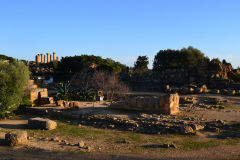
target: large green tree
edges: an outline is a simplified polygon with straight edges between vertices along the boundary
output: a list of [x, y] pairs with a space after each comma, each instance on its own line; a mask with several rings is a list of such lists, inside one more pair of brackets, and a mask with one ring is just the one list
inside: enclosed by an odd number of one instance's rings
[[30, 73], [27, 66], [22, 62], [20, 61], [15, 61], [9, 62], [0, 60], [0, 118], [3, 118], [8, 116], [12, 114], [12, 113], [19, 105], [21, 101], [24, 94], [24, 88], [26, 85], [28, 81]]
[[203, 53], [199, 50], [198, 49], [191, 46], [187, 47], [189, 48], [184, 48], [180, 50], [174, 50], [170, 49], [164, 50], [160, 50], [157, 54], [154, 59], [153, 66], [153, 70], [157, 71], [166, 69], [167, 68], [192, 68], [196, 66], [203, 61], [209, 61], [208, 57], [205, 57]]
[[57, 69], [55, 70], [59, 79], [62, 80], [67, 80], [71, 79], [71, 77], [77, 73], [78, 73], [85, 69], [89, 69], [93, 68], [97, 70], [104, 71], [108, 71], [116, 73], [119, 73], [127, 69], [128, 68], [124, 65], [111, 59], [107, 58], [108, 59], [103, 59], [103, 58], [99, 56], [89, 55], [81, 55], [79, 56], [65, 57], [61, 59], [61, 60], [58, 64]]

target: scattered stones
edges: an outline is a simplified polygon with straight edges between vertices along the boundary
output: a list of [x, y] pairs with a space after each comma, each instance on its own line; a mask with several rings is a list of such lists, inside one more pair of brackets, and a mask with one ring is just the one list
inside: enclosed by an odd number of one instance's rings
[[14, 132], [13, 132], [5, 134], [5, 139], [6, 143], [10, 146], [14, 146], [22, 144], [27, 144], [28, 140], [27, 139], [27, 132], [25, 131], [16, 131]]
[[56, 122], [49, 119], [46, 119], [37, 117], [35, 118], [31, 118], [28, 120], [28, 124], [29, 128], [39, 129], [43, 129], [50, 130], [56, 129], [57, 125], [57, 123]]

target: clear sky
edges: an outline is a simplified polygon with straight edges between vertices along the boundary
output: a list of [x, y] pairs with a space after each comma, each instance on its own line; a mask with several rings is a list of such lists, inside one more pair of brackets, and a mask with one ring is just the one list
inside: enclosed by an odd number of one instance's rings
[[148, 55], [151, 62], [158, 51], [162, 49], [179, 49], [191, 45], [199, 49], [203, 52], [210, 58], [215, 57], [224, 58], [231, 62], [235, 67], [240, 66], [240, 0], [0, 0], [0, 53], [20, 59], [33, 60], [36, 54], [41, 53], [51, 53], [55, 51], [58, 56], [70, 56], [84, 54], [94, 54], [105, 58], [109, 57], [122, 63], [132, 66], [138, 55]]

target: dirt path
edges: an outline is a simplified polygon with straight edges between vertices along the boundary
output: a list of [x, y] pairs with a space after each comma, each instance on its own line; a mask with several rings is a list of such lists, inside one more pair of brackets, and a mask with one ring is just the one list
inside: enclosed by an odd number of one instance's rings
[[43, 159], [52, 160], [58, 160], [65, 159], [63, 160], [85, 159], [89, 159], [100, 160], [104, 159], [123, 160], [146, 160], [157, 159], [161, 160], [168, 159], [176, 160], [187, 159], [196, 160], [200, 159], [205, 160], [214, 160], [219, 159], [217, 160], [230, 159], [240, 159], [240, 153], [239, 151], [240, 145], [236, 146], [222, 146], [213, 148], [203, 149], [196, 151], [172, 151], [172, 150], [162, 153], [156, 153], [151, 155], [147, 155], [143, 153], [141, 154], [135, 154], [119, 155], [104, 153], [99, 153], [93, 152], [95, 153], [67, 152], [57, 152], [45, 150], [37, 148], [28, 147], [12, 148], [4, 147], [0, 147], [0, 158], [3, 159], [30, 160], [28, 159], [35, 160], [39, 160]]

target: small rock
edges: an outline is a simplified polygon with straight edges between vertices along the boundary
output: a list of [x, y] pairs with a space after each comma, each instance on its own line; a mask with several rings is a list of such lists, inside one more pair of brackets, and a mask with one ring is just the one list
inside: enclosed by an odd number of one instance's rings
[[15, 146], [21, 144], [27, 144], [27, 132], [25, 131], [15, 131], [17, 132], [13, 132], [5, 134], [5, 140], [9, 146]]
[[86, 145], [85, 144], [83, 141], [80, 141], [78, 144], [79, 147], [82, 148]]
[[91, 151], [93, 149], [89, 146], [86, 147], [88, 151]]
[[27, 139], [29, 140], [33, 140], [33, 137], [28, 136]]
[[177, 149], [175, 148], [177, 148], [175, 144], [171, 143], [169, 147]]
[[205, 129], [204, 128], [204, 126], [203, 125], [195, 124], [191, 124], [191, 126], [193, 129], [193, 130], [197, 131]]
[[188, 125], [186, 125], [181, 128], [181, 133], [184, 134], [194, 134], [195, 133], [192, 127]]

